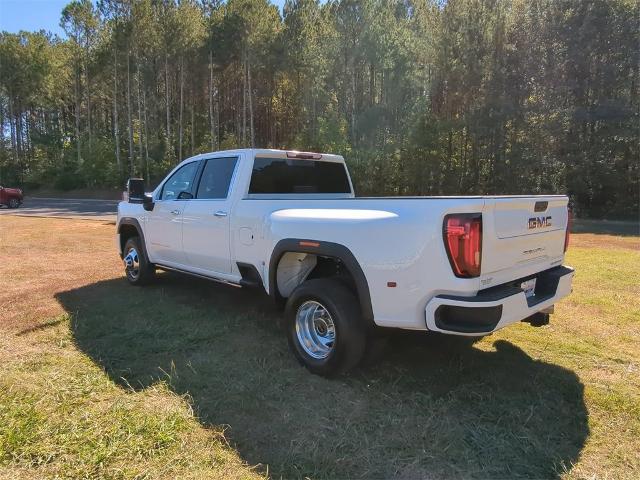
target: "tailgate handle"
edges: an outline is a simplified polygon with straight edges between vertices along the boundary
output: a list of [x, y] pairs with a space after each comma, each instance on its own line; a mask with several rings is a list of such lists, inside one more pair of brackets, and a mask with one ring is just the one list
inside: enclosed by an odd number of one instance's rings
[[548, 206], [548, 201], [538, 201], [537, 203], [536, 201], [534, 208], [534, 212], [545, 212]]

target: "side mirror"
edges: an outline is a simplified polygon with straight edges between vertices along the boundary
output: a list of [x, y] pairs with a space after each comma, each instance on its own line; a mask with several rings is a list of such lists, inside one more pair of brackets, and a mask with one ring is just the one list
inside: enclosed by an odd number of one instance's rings
[[145, 187], [144, 180], [140, 178], [130, 178], [127, 183], [128, 202], [133, 203], [142, 203], [145, 195]]
[[177, 198], [179, 200], [188, 200], [193, 199], [193, 194], [192, 194], [189, 192], [185, 191], [181, 191]]
[[145, 193], [145, 187], [144, 180], [140, 178], [130, 178], [127, 183], [127, 187], [128, 199], [129, 203], [139, 204], [143, 204], [144, 209], [148, 211], [153, 210], [154, 203], [153, 198]]

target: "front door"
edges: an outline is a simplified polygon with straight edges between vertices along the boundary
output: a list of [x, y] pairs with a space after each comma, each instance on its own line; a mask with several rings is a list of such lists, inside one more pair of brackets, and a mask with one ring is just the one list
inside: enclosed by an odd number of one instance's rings
[[185, 207], [191, 200], [185, 198], [193, 195], [194, 182], [200, 161], [195, 161], [184, 165], [174, 172], [164, 183], [156, 199], [153, 210], [149, 212], [147, 218], [145, 238], [148, 251], [152, 262], [172, 266], [180, 266], [185, 264], [182, 241], [182, 230], [183, 214]]
[[188, 202], [183, 213], [183, 247], [187, 263], [191, 270], [198, 270], [204, 273], [214, 273], [228, 274], [232, 271], [230, 244], [230, 197], [229, 192], [232, 178], [238, 161], [237, 157], [225, 157], [206, 160], [194, 199]]

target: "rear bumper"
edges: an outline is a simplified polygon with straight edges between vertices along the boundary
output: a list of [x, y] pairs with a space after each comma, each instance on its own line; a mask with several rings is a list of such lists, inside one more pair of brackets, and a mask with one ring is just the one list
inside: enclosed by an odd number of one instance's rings
[[[536, 313], [546, 309], [571, 293], [574, 270], [566, 266], [559, 266], [513, 282], [481, 291], [476, 296], [470, 297], [447, 295], [436, 296], [426, 304], [426, 323], [429, 330], [452, 334], [474, 336], [487, 334], [511, 324], [525, 319]], [[534, 296], [527, 298], [519, 286], [521, 282], [533, 277], [537, 278]]]

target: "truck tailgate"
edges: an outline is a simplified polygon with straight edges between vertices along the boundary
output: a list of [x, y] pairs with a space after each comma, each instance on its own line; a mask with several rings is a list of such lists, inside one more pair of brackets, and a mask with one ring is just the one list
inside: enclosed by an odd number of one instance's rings
[[[568, 219], [568, 198], [564, 196], [533, 197], [486, 197], [483, 213], [483, 239], [482, 276], [502, 271], [516, 279], [521, 274], [526, 275], [530, 271], [538, 271], [552, 266], [557, 260], [561, 260], [564, 254], [565, 237]], [[512, 271], [512, 275], [506, 273]]]

